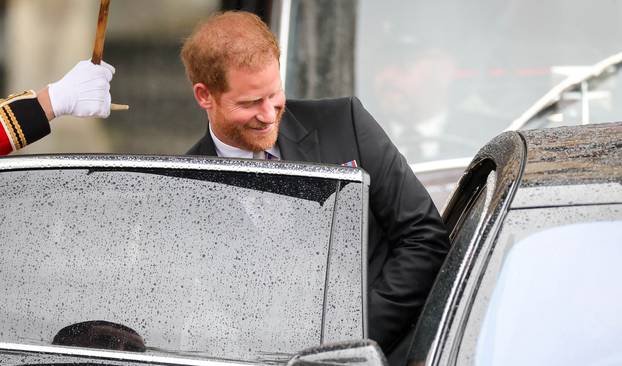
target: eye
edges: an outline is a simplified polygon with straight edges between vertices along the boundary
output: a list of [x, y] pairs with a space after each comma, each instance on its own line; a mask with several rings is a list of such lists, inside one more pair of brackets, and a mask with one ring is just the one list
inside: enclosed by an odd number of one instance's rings
[[242, 107], [247, 108], [252, 107], [256, 105], [258, 105], [263, 101], [260, 99], [256, 99], [258, 100], [244, 101], [239, 103]]

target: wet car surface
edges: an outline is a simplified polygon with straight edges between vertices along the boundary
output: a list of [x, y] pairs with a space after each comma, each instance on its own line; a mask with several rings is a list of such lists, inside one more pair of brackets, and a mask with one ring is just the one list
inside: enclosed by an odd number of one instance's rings
[[[365, 307], [367, 176], [362, 170], [309, 164], [172, 157], [59, 156], [0, 159], [4, 216], [2, 237], [3, 314], [0, 336], [0, 361], [9, 365], [64, 363], [221, 365], [240, 364], [283, 364], [304, 347], [319, 347], [293, 357], [291, 365], [334, 363], [334, 352], [345, 352], [340, 363], [382, 365], [387, 362], [365, 343], [321, 348], [335, 341], [366, 338]], [[615, 263], [622, 255], [618, 237], [622, 237], [622, 123], [503, 133], [481, 149], [464, 174], [442, 217], [451, 233], [452, 248], [417, 325], [388, 356], [389, 365], [475, 365], [607, 361], [620, 360], [615, 342], [622, 326], [615, 315], [622, 302], [622, 295], [611, 282], [622, 276]], [[569, 344], [586, 334], [597, 340], [603, 357], [591, 355], [587, 340], [566, 354], [552, 341], [562, 339]], [[571, 324], [573, 331], [560, 334], [560, 324]], [[595, 311], [595, 293], [601, 294]]]
[[[613, 123], [504, 133], [480, 150], [462, 178], [443, 215], [451, 233], [452, 249], [431, 293], [416, 331], [409, 334], [407, 358], [411, 365], [455, 365], [588, 364], [592, 363], [615, 364], [622, 359], [615, 340], [622, 330], [622, 324], [615, 315], [622, 303], [622, 296], [615, 279], [622, 275], [617, 264], [622, 256], [622, 169], [622, 123]], [[407, 359], [392, 357], [391, 364], [405, 364]]]
[[4, 158], [0, 160], [2, 243], [0, 302], [0, 358], [1, 364], [74, 363], [76, 357], [174, 364], [213, 364], [226, 360], [244, 363], [282, 363], [304, 348], [347, 339], [360, 339], [366, 336], [364, 316], [364, 254], [368, 177], [361, 169], [305, 164], [180, 157], [52, 156]]

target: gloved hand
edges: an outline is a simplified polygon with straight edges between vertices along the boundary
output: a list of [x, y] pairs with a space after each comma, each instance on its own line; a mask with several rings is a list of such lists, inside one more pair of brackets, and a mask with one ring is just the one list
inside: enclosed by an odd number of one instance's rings
[[78, 63], [61, 79], [56, 82], [49, 85], [49, 94], [50, 100], [55, 117], [66, 115], [71, 115], [79, 117], [95, 116], [105, 118], [109, 116], [110, 112], [111, 97], [110, 92], [110, 82], [115, 72], [114, 67], [102, 61], [100, 65], [95, 65], [89, 59]]

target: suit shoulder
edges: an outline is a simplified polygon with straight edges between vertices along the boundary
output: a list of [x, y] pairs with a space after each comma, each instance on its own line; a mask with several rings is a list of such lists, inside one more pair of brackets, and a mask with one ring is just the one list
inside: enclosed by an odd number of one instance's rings
[[203, 139], [201, 139], [195, 143], [185, 154], [188, 155], [199, 155], [200, 153], [202, 143]]
[[215, 156], [217, 155], [215, 149], [211, 136], [208, 131], [205, 135], [190, 148], [186, 153], [186, 155], [202, 155]]
[[286, 107], [293, 112], [302, 111], [315, 110], [319, 108], [324, 109], [333, 110], [335, 109], [350, 108], [351, 105], [354, 99], [359, 100], [355, 97], [339, 97], [341, 98], [321, 99], [311, 99], [307, 100], [293, 99], [288, 99], [286, 103]]
[[339, 98], [308, 100], [304, 100], [288, 99], [286, 103], [286, 108], [299, 120], [304, 123], [306, 121], [313, 121], [313, 125], [330, 124], [334, 126], [337, 123], [351, 122], [353, 105], [360, 103], [356, 97], [341, 97]]

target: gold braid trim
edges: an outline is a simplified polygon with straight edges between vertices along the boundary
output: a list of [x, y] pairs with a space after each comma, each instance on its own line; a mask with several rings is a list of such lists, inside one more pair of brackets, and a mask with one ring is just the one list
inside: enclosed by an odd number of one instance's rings
[[10, 137], [15, 147], [15, 150], [19, 149], [23, 147], [18, 139], [15, 134], [12, 121], [8, 118], [7, 113], [6, 115], [5, 107], [0, 107], [0, 112], [3, 118], [7, 123], [7, 129], [8, 129], [10, 133]]
[[22, 143], [22, 147], [26, 146], [28, 143], [22, 130], [18, 120], [16, 118], [12, 110], [9, 105], [7, 105], [3, 108], [5, 108], [13, 122], [16, 130]]
[[4, 107], [6, 105], [11, 103], [12, 102], [19, 100], [34, 98], [37, 96], [35, 91], [33, 90], [29, 90], [23, 92], [9, 95], [6, 99], [0, 99], [0, 107]]
[[13, 151], [17, 150], [17, 149], [14, 142], [11, 137], [11, 131], [10, 122], [6, 120], [6, 115], [5, 117], [1, 108], [0, 110], [0, 121], [1, 129], [6, 135], [10, 145], [11, 149], [11, 151]]

